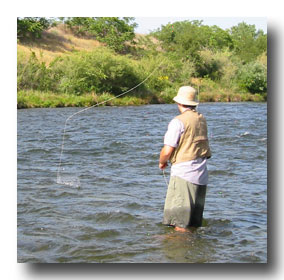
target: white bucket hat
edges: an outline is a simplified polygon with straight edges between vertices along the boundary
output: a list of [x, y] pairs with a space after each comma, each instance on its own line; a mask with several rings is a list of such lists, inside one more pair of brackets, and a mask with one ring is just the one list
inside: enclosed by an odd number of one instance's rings
[[184, 86], [180, 87], [178, 92], [177, 95], [172, 99], [176, 102], [183, 105], [187, 105], [196, 106], [199, 104], [196, 99], [196, 90], [193, 88], [189, 86]]

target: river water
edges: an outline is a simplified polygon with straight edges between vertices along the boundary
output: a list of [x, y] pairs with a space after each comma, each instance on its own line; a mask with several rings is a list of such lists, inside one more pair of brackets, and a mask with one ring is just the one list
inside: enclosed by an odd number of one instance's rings
[[[80, 109], [76, 108], [38, 109], [18, 110], [18, 163], [17, 216], [18, 262], [45, 263], [69, 262], [152, 263], [267, 263], [267, 103], [205, 103], [200, 105], [198, 110], [204, 114], [207, 119], [210, 144], [213, 156], [208, 162], [209, 180], [205, 205], [203, 226], [185, 233], [177, 232], [170, 227], [162, 226], [163, 210], [167, 187], [161, 171], [158, 167], [159, 152], [163, 144], [163, 137], [169, 121], [178, 113], [176, 105], [151, 105], [135, 107], [96, 107], [77, 115], [68, 122], [65, 144], [60, 171], [61, 180], [66, 184], [57, 184], [57, 169], [60, 156], [63, 129], [66, 118]], [[165, 172], [169, 180], [169, 167]]]

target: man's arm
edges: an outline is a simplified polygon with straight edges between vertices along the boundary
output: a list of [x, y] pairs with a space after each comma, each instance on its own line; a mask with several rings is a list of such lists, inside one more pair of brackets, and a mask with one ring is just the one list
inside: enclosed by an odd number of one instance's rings
[[167, 164], [167, 162], [170, 158], [175, 149], [176, 148], [167, 145], [163, 145], [165, 146], [163, 147], [160, 153], [159, 168], [162, 169], [166, 168]]

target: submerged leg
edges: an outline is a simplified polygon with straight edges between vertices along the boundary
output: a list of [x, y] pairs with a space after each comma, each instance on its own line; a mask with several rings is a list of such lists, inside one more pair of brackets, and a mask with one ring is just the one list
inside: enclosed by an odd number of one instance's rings
[[206, 190], [206, 186], [199, 185], [193, 184], [181, 178], [177, 177], [171, 177], [167, 193], [164, 210], [164, 215], [163, 224], [168, 225], [175, 226], [175, 230], [180, 231], [186, 231], [185, 227], [191, 226], [198, 227], [202, 225], [202, 220], [205, 200]]

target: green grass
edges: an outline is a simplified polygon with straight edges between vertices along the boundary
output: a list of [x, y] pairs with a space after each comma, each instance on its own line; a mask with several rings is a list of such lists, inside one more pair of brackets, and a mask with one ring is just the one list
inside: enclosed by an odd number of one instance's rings
[[[120, 106], [139, 105], [150, 104], [149, 99], [143, 99], [139, 97], [131, 96], [126, 96], [119, 98], [114, 98], [114, 95], [108, 93], [104, 93], [100, 95], [92, 94], [84, 94], [79, 96], [70, 94], [58, 94], [50, 92], [44, 92], [29, 90], [22, 91], [18, 91], [17, 102], [17, 109], [30, 108], [45, 108], [68, 107], [87, 107], [95, 105], [95, 104], [105, 102], [102, 106]], [[109, 99], [113, 99], [109, 101]]]
[[241, 93], [231, 93], [233, 92], [226, 93], [221, 91], [219, 92], [213, 92], [215, 93], [209, 92], [202, 92], [200, 95], [200, 102], [251, 102], [266, 102], [266, 96], [265, 94], [261, 94]]
[[[172, 98], [177, 94], [173, 91], [163, 92], [157, 95], [150, 95], [146, 97], [129, 96], [129, 95], [117, 98], [113, 95], [109, 93], [104, 93], [100, 95], [94, 94], [84, 94], [79, 96], [70, 94], [58, 94], [51, 92], [45, 92], [30, 90], [22, 90], [18, 91], [17, 104], [17, 109], [32, 108], [45, 108], [68, 107], [87, 107], [95, 105], [95, 104], [104, 102], [101, 106], [134, 106], [158, 103], [167, 104], [173, 103]], [[239, 93], [211, 92], [201, 92], [199, 97], [201, 102], [245, 102], [249, 101], [258, 102], [266, 102], [266, 95], [260, 94]]]

